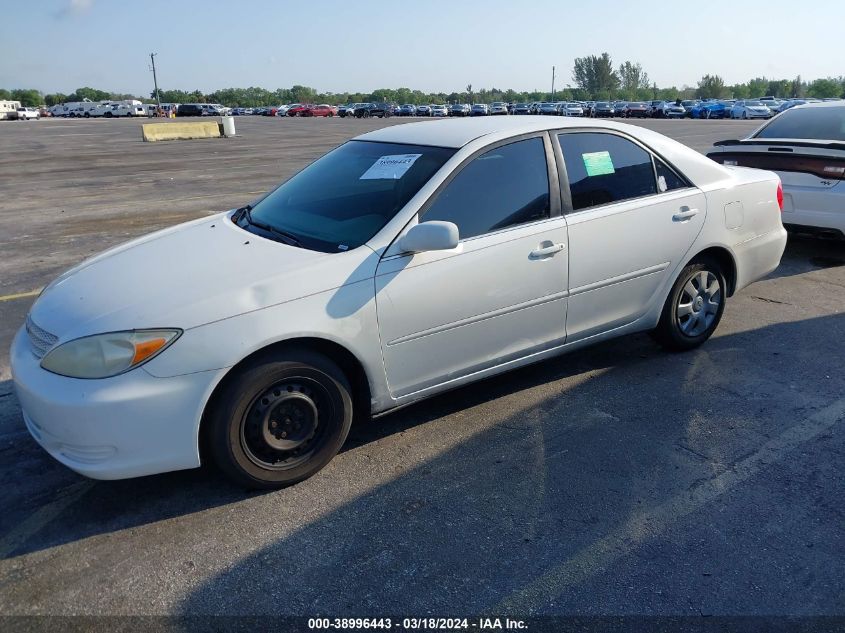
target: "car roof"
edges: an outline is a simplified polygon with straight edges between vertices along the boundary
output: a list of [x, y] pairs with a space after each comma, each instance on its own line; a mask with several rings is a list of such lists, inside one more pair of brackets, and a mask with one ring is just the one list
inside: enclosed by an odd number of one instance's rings
[[391, 126], [363, 134], [353, 140], [357, 140], [455, 148], [460, 148], [472, 141], [484, 136], [506, 133], [513, 136], [552, 129], [577, 128], [596, 128], [616, 130], [626, 130], [626, 125], [614, 122], [590, 120], [588, 124], [582, 119], [574, 120], [562, 117], [525, 116], [527, 117], [506, 117], [476, 118], [419, 122]]

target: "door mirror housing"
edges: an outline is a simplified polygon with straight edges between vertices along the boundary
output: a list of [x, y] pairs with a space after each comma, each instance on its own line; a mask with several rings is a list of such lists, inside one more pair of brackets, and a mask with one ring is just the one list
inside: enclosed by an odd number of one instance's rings
[[430, 221], [420, 223], [411, 227], [401, 239], [399, 245], [403, 252], [419, 252], [443, 250], [448, 250], [456, 248], [459, 242], [459, 229], [454, 223], [445, 221]]

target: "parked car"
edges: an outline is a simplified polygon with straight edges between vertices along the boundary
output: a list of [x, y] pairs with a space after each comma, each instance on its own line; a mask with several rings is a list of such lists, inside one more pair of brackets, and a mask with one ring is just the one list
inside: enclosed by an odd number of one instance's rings
[[291, 117], [301, 117], [305, 115], [304, 113], [314, 107], [314, 104], [297, 104], [290, 107], [286, 112], [286, 116]]
[[757, 100], [759, 101], [773, 111], [777, 111], [782, 103], [782, 100], [772, 96], [764, 96]]
[[453, 117], [465, 117], [470, 115], [471, 108], [469, 104], [452, 104], [449, 109], [449, 115]]
[[337, 112], [337, 107], [326, 104], [319, 104], [305, 110], [302, 116], [311, 117], [334, 117]]
[[449, 117], [449, 108], [445, 105], [432, 105], [430, 108], [430, 116], [435, 117]]
[[560, 107], [559, 112], [562, 116], [568, 116], [581, 117], [585, 116], [583, 107], [579, 103], [570, 102], [564, 104]]
[[626, 118], [646, 118], [650, 116], [651, 112], [649, 105], [644, 102], [627, 102], [621, 114]]
[[[778, 205], [780, 182], [769, 171], [727, 169], [678, 142], [637, 126], [545, 118], [531, 121], [486, 117], [454, 125], [446, 121], [385, 127], [344, 143], [250, 206], [185, 223], [117, 247], [66, 272], [36, 298], [12, 344], [9, 365], [25, 425], [35, 440], [58, 461], [88, 477], [116, 479], [196, 467], [208, 459], [241, 486], [272, 489], [305, 480], [325, 466], [342, 447], [354, 418], [383, 413], [449, 389], [624, 334], [649, 330], [669, 350], [692, 350], [705, 343], [718, 326], [728, 297], [778, 267], [786, 239]], [[553, 195], [560, 183], [568, 189], [566, 196]], [[741, 214], [727, 212], [737, 202], [745, 209]]]
[[413, 104], [404, 104], [397, 110], [397, 116], [416, 116], [416, 106]]
[[756, 100], [739, 100], [734, 103], [730, 110], [730, 118], [735, 119], [747, 119], [758, 118], [767, 119], [773, 116], [773, 111], [761, 102]]
[[41, 116], [38, 108], [32, 107], [26, 107], [22, 106], [17, 108], [17, 119], [24, 121], [33, 120], [37, 120], [41, 118]]
[[374, 103], [360, 104], [360, 107], [356, 108], [355, 113], [355, 118], [364, 118], [375, 117], [386, 118], [392, 116], [393, 112], [393, 108], [390, 104], [381, 102], [382, 103]]
[[558, 108], [558, 104], [553, 102], [544, 102], [539, 105], [538, 114], [543, 115], [553, 115], [555, 116], [559, 114]]
[[845, 101], [807, 104], [793, 107], [773, 118], [745, 139], [720, 141], [707, 155], [716, 162], [726, 165], [755, 168], [773, 171], [781, 178], [783, 185], [783, 221], [787, 226], [834, 233], [840, 237], [845, 236]]
[[594, 107], [592, 112], [592, 116], [597, 118], [608, 117], [614, 117], [616, 114], [615, 108], [611, 102], [597, 102]]
[[338, 110], [338, 114], [340, 117], [353, 116], [355, 115], [355, 111], [357, 108], [367, 105], [364, 103], [354, 103], [345, 106], [341, 106]]
[[690, 114], [691, 118], [706, 119], [726, 118], [730, 110], [727, 104], [721, 101], [704, 101], [697, 104], [690, 109]]
[[481, 103], [477, 103], [472, 105], [470, 116], [487, 116], [489, 113], [488, 105]]
[[513, 115], [525, 115], [532, 114], [530, 104], [526, 103], [516, 103], [513, 108]]
[[431, 107], [428, 105], [417, 105], [415, 111], [415, 116], [424, 116], [426, 117], [431, 116]]
[[206, 110], [202, 108], [202, 104], [182, 104], [178, 106], [176, 117], [199, 116], [206, 116]]
[[683, 118], [687, 115], [685, 107], [679, 103], [675, 102], [667, 102], [667, 103], [664, 109], [664, 116], [667, 118]]
[[700, 100], [695, 99], [691, 100], [685, 100], [681, 101], [681, 105], [684, 109], [687, 117], [692, 118], [691, 110], [700, 103]]
[[508, 115], [508, 107], [506, 103], [500, 101], [491, 103], [489, 107], [489, 115]]

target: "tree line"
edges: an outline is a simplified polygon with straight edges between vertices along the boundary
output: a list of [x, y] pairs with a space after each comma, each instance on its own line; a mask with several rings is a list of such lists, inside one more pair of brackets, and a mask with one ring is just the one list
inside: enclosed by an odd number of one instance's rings
[[[158, 90], [161, 103], [218, 103], [231, 107], [259, 107], [290, 103], [324, 103], [335, 104], [380, 101], [415, 104], [491, 102], [495, 101], [514, 102], [609, 100], [639, 101], [702, 98], [749, 98], [769, 95], [782, 98], [814, 97], [818, 98], [845, 97], [845, 77], [831, 77], [805, 81], [799, 76], [792, 79], [774, 79], [758, 77], [739, 84], [727, 85], [718, 74], [706, 74], [695, 86], [659, 87], [652, 82], [640, 63], [627, 60], [615, 68], [609, 53], [575, 58], [572, 71], [572, 83], [554, 91], [517, 91], [512, 89], [488, 88], [474, 89], [469, 83], [462, 92], [427, 92], [405, 88], [384, 88], [369, 92], [320, 92], [311, 87], [299, 85], [272, 91], [260, 87], [227, 88], [208, 93], [197, 90]], [[144, 97], [83, 87], [70, 94], [56, 93], [45, 94], [33, 89], [0, 89], [0, 100], [15, 100], [26, 106], [52, 105], [87, 99], [93, 101], [135, 99], [150, 102], [156, 99], [155, 91]]]

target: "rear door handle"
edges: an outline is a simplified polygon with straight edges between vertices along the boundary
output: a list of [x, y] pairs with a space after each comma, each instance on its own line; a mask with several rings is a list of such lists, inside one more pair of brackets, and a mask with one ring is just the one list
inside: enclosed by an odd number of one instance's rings
[[535, 249], [530, 253], [530, 257], [533, 259], [548, 257], [553, 255], [565, 249], [566, 245], [563, 243], [553, 243], [553, 244]]
[[682, 222], [688, 220], [699, 213], [698, 209], [691, 209], [687, 207], [682, 207], [680, 211], [672, 216], [673, 221]]

